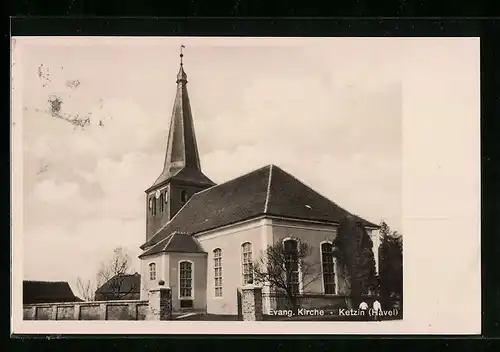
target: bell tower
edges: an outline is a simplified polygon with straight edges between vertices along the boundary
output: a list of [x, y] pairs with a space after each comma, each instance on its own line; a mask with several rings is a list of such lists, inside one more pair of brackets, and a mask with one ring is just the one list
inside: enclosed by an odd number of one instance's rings
[[190, 103], [187, 88], [187, 77], [183, 65], [183, 45], [181, 45], [180, 66], [176, 81], [177, 89], [170, 124], [166, 148], [166, 152], [163, 170], [151, 187], [146, 190], [146, 207], [147, 211], [146, 224], [146, 242], [176, 214], [186, 203], [193, 194], [215, 185], [215, 183], [202, 173], [200, 163]]

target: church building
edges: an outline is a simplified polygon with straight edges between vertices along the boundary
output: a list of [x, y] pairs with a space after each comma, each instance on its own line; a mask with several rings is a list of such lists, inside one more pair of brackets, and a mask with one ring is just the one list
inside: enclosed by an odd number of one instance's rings
[[[307, 242], [311, 249], [311, 261], [318, 264], [318, 279], [304, 289], [299, 285], [300, 293], [326, 299], [342, 295], [344, 284], [333, 254], [333, 243], [340, 220], [350, 214], [366, 229], [372, 240], [376, 264], [378, 268], [378, 247], [379, 241], [378, 226], [351, 214], [330, 200], [318, 193], [278, 166], [271, 164], [223, 183], [216, 184], [202, 172], [187, 86], [188, 80], [183, 66], [181, 53], [181, 63], [177, 78], [177, 89], [170, 123], [163, 169], [157, 179], [146, 191], [146, 239], [141, 248], [141, 299], [147, 299], [149, 289], [158, 286], [159, 281], [163, 281], [165, 286], [171, 288], [173, 311], [206, 312], [210, 314], [238, 314], [238, 290], [244, 285], [253, 281], [251, 267], [265, 249], [279, 241], [289, 248], [296, 248], [301, 241]], [[270, 289], [263, 287], [264, 314], [274, 306], [268, 295]]]

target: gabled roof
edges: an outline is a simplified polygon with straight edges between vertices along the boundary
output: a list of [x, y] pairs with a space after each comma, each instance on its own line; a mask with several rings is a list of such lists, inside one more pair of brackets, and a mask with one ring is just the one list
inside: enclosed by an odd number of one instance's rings
[[[180, 211], [147, 242], [140, 247], [144, 249], [159, 244], [176, 231], [193, 235], [198, 233], [263, 215], [279, 216], [287, 218], [318, 221], [328, 223], [337, 223], [346, 216], [353, 215], [330, 200], [315, 191], [290, 174], [275, 165], [269, 165], [224, 183], [194, 194]], [[354, 215], [363, 226], [377, 227], [379, 226]]]
[[68, 302], [78, 302], [83, 300], [75, 296], [67, 282], [34, 281], [28, 281], [23, 281], [23, 304], [49, 303]]
[[204, 253], [205, 252], [200, 244], [196, 238], [189, 234], [174, 231], [174, 232], [150, 248], [145, 252], [139, 256], [139, 258], [150, 255], [162, 252]]
[[135, 293], [140, 292], [140, 282], [141, 278], [140, 274], [136, 273], [134, 274], [118, 274], [114, 276], [100, 287], [96, 291], [96, 293], [110, 293], [115, 292], [118, 288], [120, 293]]

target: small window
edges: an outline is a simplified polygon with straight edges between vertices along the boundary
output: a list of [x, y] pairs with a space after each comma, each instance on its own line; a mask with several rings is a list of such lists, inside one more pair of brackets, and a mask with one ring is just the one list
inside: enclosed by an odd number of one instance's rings
[[160, 208], [160, 213], [163, 213], [164, 211], [164, 207], [163, 194], [161, 194], [159, 198]]
[[187, 192], [186, 190], [182, 190], [181, 193], [181, 202], [183, 203], [187, 202], [188, 199]]
[[253, 274], [252, 251], [252, 245], [250, 242], [246, 242], [241, 245], [242, 251], [242, 278], [243, 284], [246, 284], [253, 283]]
[[222, 251], [219, 247], [213, 251], [214, 265], [214, 283], [215, 297], [222, 297]]
[[156, 204], [156, 198], [152, 198], [152, 215], [155, 216], [156, 214], [157, 209]]
[[150, 263], [149, 266], [149, 276], [150, 280], [156, 280], [156, 264], [154, 263]]
[[149, 198], [149, 203], [148, 201], [149, 205], [149, 210], [152, 210], [153, 201], [152, 198]]

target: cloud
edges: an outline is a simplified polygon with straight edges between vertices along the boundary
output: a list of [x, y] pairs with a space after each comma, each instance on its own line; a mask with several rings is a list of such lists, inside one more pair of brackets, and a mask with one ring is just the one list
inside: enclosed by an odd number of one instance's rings
[[56, 184], [56, 182], [52, 180], [46, 180], [39, 183], [35, 186], [35, 190], [33, 195], [36, 201], [49, 204], [58, 204], [67, 202], [76, 197], [79, 196], [79, 187], [77, 183], [71, 182], [67, 182]]

